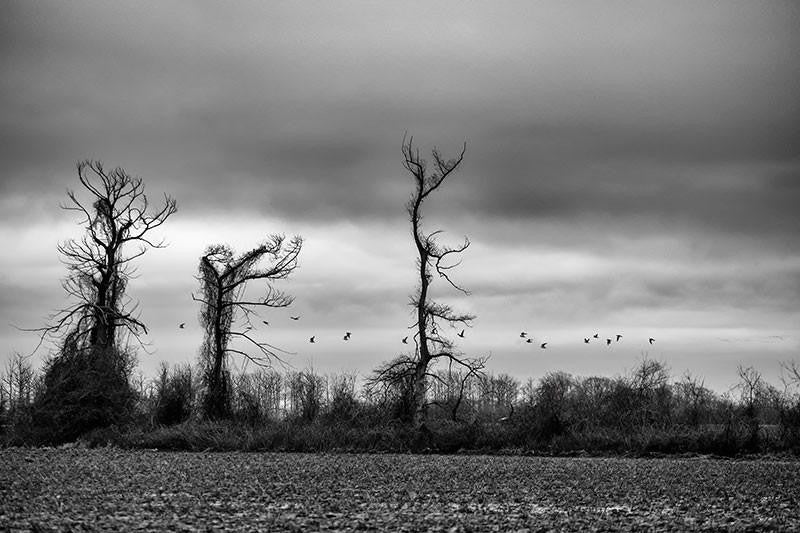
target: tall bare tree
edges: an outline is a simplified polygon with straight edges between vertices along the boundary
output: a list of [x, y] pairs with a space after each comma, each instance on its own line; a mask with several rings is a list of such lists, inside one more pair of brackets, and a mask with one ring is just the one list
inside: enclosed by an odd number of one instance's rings
[[177, 209], [176, 201], [165, 194], [161, 206], [153, 207], [145, 194], [142, 179], [130, 175], [122, 168], [106, 169], [100, 161], [87, 160], [76, 165], [82, 194], [68, 190], [69, 202], [61, 208], [79, 213], [84, 232], [82, 236], [59, 244], [58, 250], [69, 272], [61, 284], [74, 303], [54, 313], [46, 326], [36, 329], [41, 335], [39, 345], [48, 337], [59, 340], [58, 350], [46, 363], [42, 392], [36, 400], [37, 426], [47, 429], [46, 439], [56, 442], [75, 438], [83, 432], [124, 420], [132, 405], [134, 395], [128, 380], [136, 359], [126, 343], [132, 336], [141, 343], [140, 336], [148, 330], [140, 319], [136, 303], [126, 296], [126, 289], [135, 272], [133, 262], [152, 248], [164, 248], [164, 241], [152, 239], [152, 232], [161, 226]]
[[414, 190], [406, 206], [412, 230], [412, 235], [417, 253], [418, 288], [411, 300], [416, 320], [413, 325], [415, 349], [412, 355], [402, 355], [378, 368], [370, 379], [370, 386], [382, 385], [401, 390], [400, 416], [418, 426], [423, 425], [425, 417], [427, 379], [440, 379], [431, 370], [432, 364], [438, 360], [446, 360], [449, 369], [455, 368], [472, 374], [483, 370], [487, 357], [468, 357], [458, 351], [453, 341], [443, 333], [442, 326], [456, 327], [469, 326], [474, 319], [474, 315], [457, 313], [449, 305], [433, 301], [430, 292], [435, 273], [451, 287], [463, 294], [468, 295], [468, 291], [454, 282], [450, 275], [451, 271], [460, 264], [459, 256], [471, 245], [467, 237], [460, 245], [451, 247], [439, 244], [436, 238], [441, 231], [426, 232], [422, 226], [422, 206], [431, 194], [440, 188], [446, 179], [455, 172], [462, 163], [466, 150], [466, 142], [455, 159], [445, 159], [435, 147], [432, 151], [433, 165], [429, 167], [428, 161], [420, 156], [419, 149], [414, 146], [412, 137], [404, 137], [402, 146], [403, 166], [412, 178]]
[[141, 178], [130, 176], [122, 167], [106, 170], [100, 161], [85, 160], [77, 165], [78, 179], [88, 199], [80, 199], [74, 191], [68, 191], [69, 203], [62, 205], [62, 209], [79, 212], [85, 232], [80, 239], [70, 239], [58, 245], [58, 250], [69, 272], [62, 284], [64, 290], [75, 300], [74, 304], [58, 311], [52, 316], [49, 324], [36, 330], [41, 333], [41, 338], [69, 334], [71, 342], [81, 348], [90, 348], [97, 353], [108, 353], [117, 347], [119, 334], [131, 334], [137, 338], [148, 330], [138, 316], [137, 307], [125, 294], [128, 283], [134, 273], [132, 261], [145, 254], [149, 248], [163, 248], [164, 240], [152, 240], [150, 233], [163, 224], [177, 209], [176, 201], [165, 194], [162, 206], [153, 209], [144, 191], [144, 186]]
[[[290, 306], [294, 298], [272, 286], [272, 281], [285, 279], [298, 267], [298, 258], [302, 245], [302, 239], [297, 235], [287, 243], [283, 235], [272, 235], [266, 241], [255, 248], [237, 257], [228, 245], [213, 245], [208, 248], [200, 259], [199, 276], [203, 296], [192, 295], [195, 300], [201, 303], [200, 321], [206, 332], [201, 351], [201, 362], [204, 368], [205, 394], [203, 402], [204, 414], [210, 418], [224, 418], [230, 414], [230, 377], [227, 367], [228, 355], [237, 354], [260, 366], [266, 366], [273, 360], [281, 360], [280, 355], [288, 352], [255, 338], [252, 320], [258, 308], [278, 308]], [[265, 293], [261, 297], [250, 299], [246, 294], [246, 288], [249, 281], [266, 281]], [[256, 350], [254, 354], [246, 352], [241, 346], [230, 342], [238, 339]], [[260, 267], [259, 263], [265, 258], [269, 259], [269, 265]]]

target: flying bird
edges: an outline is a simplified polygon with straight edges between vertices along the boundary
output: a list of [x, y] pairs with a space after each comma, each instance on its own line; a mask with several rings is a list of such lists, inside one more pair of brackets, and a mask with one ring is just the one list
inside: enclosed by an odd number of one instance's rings
[[407, 344], [407, 340], [408, 338], [407, 336], [402, 339], [402, 343]]
[[593, 335], [593, 338], [598, 339], [599, 339], [599, 334], [597, 333]]
[[653, 338], [649, 338], [649, 344], [651, 344], [652, 345], [655, 341], [655, 339]]
[[540, 347], [543, 349], [546, 349], [546, 345], [549, 343], [545, 342], [543, 343], [542, 343]]
[[315, 343], [315, 336], [311, 336], [309, 340], [310, 343]]
[[527, 333], [524, 331], [520, 333], [520, 338], [525, 338], [527, 337]]
[[610, 345], [612, 341], [610, 340], [612, 339], [606, 339], [607, 343], [607, 345]]
[[464, 335], [465, 331], [463, 328], [459, 334], [458, 332], [458, 336], [462, 338], [464, 338]]
[[529, 338], [525, 341], [528, 343], [532, 343], [533, 341], [533, 339]]
[[265, 320], [262, 320], [262, 321], [265, 325], [269, 325], [269, 322]]
[[179, 326], [180, 329], [185, 329], [185, 324], [186, 326], [185, 321], [184, 323], [180, 323]]
[[350, 339], [351, 338], [347, 335], [344, 335], [343, 338], [344, 341], [349, 341]]
[[298, 316], [290, 316], [290, 319], [296, 321], [300, 319], [300, 318], [299, 314]]
[[588, 338], [584, 338], [584, 342], [588, 344], [590, 341], [590, 339]]
[[619, 341], [623, 336], [619, 334], [617, 334], [616, 337], [616, 341], [619, 342]]

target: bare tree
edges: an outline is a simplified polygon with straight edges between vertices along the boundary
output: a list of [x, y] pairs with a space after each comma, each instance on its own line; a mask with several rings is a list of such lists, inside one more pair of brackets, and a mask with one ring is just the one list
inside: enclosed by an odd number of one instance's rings
[[302, 418], [304, 420], [311, 422], [317, 417], [321, 409], [323, 401], [325, 385], [323, 377], [315, 373], [312, 368], [290, 374], [287, 384], [292, 405], [291, 415]]
[[781, 371], [781, 380], [787, 391], [793, 386], [800, 387], [800, 364], [796, 361], [785, 361], [780, 363]]
[[414, 137], [403, 138], [402, 152], [404, 157], [403, 166], [411, 176], [414, 184], [414, 191], [407, 205], [414, 243], [418, 254], [417, 263], [419, 285], [410, 303], [415, 309], [416, 322], [411, 326], [414, 330], [415, 352], [410, 355], [402, 355], [378, 368], [370, 379], [370, 386], [381, 385], [401, 390], [400, 416], [418, 426], [424, 422], [425, 414], [426, 380], [438, 378], [430, 370], [432, 363], [439, 359], [446, 360], [450, 369], [454, 367], [470, 373], [480, 372], [485, 367], [486, 357], [469, 358], [457, 351], [453, 341], [443, 334], [441, 327], [469, 326], [474, 319], [473, 315], [457, 313], [448, 305], [432, 301], [430, 292], [434, 272], [450, 286], [465, 295], [470, 293], [455, 283], [450, 276], [451, 271], [460, 264], [459, 257], [471, 244], [466, 237], [461, 245], [452, 247], [440, 245], [435, 238], [441, 231], [425, 232], [422, 226], [422, 205], [462, 163], [466, 149], [466, 142], [457, 158], [446, 160], [436, 148], [432, 149], [433, 165], [431, 169], [412, 142]]
[[62, 209], [79, 212], [85, 232], [81, 239], [70, 239], [57, 246], [69, 273], [62, 283], [63, 288], [77, 303], [53, 313], [47, 326], [33, 330], [41, 333], [40, 344], [48, 336], [62, 336], [69, 333], [71, 342], [82, 348], [91, 348], [94, 353], [110, 354], [117, 347], [119, 334], [131, 334], [137, 338], [148, 330], [138, 317], [137, 308], [125, 295], [128, 282], [134, 274], [132, 261], [146, 253], [149, 248], [163, 248], [164, 241], [151, 240], [150, 233], [164, 223], [177, 209], [176, 201], [165, 194], [162, 207], [152, 209], [144, 190], [143, 179], [131, 176], [123, 169], [118, 167], [108, 172], [100, 161], [87, 160], [77, 164], [78, 178], [84, 191], [88, 193], [88, 200], [81, 200], [74, 191], [68, 191], [69, 203], [62, 205]]
[[689, 425], [696, 428], [701, 422], [703, 416], [708, 416], [714, 397], [713, 392], [706, 388], [703, 380], [693, 376], [687, 371], [680, 382], [674, 383], [672, 388], [675, 394], [676, 404], [675, 408], [679, 413], [682, 420]]
[[[203, 405], [205, 415], [211, 418], [223, 418], [230, 415], [230, 381], [227, 366], [228, 355], [237, 354], [260, 366], [267, 366], [273, 360], [281, 360], [280, 354], [288, 353], [255, 337], [252, 319], [258, 308], [287, 308], [293, 301], [292, 297], [273, 287], [272, 281], [286, 279], [297, 267], [298, 258], [302, 245], [302, 239], [297, 236], [287, 243], [283, 235], [272, 235], [266, 241], [255, 248], [237, 257], [228, 245], [211, 245], [200, 259], [199, 274], [203, 296], [191, 296], [202, 304], [200, 316], [201, 323], [205, 329], [205, 337], [201, 352], [201, 360], [204, 370], [205, 395]], [[249, 281], [266, 281], [266, 293], [259, 298], [249, 299], [245, 291]], [[254, 354], [248, 353], [238, 344], [230, 343], [239, 340], [256, 349]], [[266, 267], [259, 267], [259, 263], [266, 257], [270, 262]]]
[[753, 449], [757, 449], [759, 442], [759, 428], [760, 424], [759, 415], [759, 409], [767, 393], [767, 384], [763, 379], [761, 373], [751, 366], [745, 368], [740, 364], [737, 368], [737, 373], [739, 377], [740, 381], [735, 387], [738, 391], [740, 395], [740, 399], [744, 412], [745, 421], [748, 431], [747, 446]]
[[0, 427], [0, 435], [4, 428], [13, 434], [17, 432], [21, 427], [30, 424], [30, 413], [33, 400], [40, 377], [31, 364], [28, 356], [15, 352], [6, 365], [5, 371], [0, 373]]
[[536, 401], [535, 408], [539, 418], [539, 425], [540, 438], [547, 440], [563, 432], [570, 425], [570, 409], [576, 386], [576, 381], [573, 376], [562, 371], [548, 373], [540, 379], [536, 391]]
[[650, 425], [663, 425], [669, 423], [671, 411], [672, 392], [669, 386], [670, 375], [668, 366], [663, 362], [644, 357], [638, 367], [634, 369], [629, 381], [633, 398], [632, 413], [636, 418], [639, 425], [643, 427]]
[[740, 396], [740, 400], [748, 416], [755, 416], [756, 411], [766, 385], [760, 372], [753, 367], [744, 367], [740, 364], [737, 368], [737, 373], [739, 377], [740, 381], [735, 387], [739, 392]]
[[32, 330], [40, 334], [38, 349], [46, 338], [58, 339], [58, 351], [46, 362], [41, 393], [36, 400], [36, 424], [48, 433], [43, 437], [52, 442], [70, 440], [91, 429], [123, 421], [129, 412], [135, 398], [129, 379], [135, 360], [134, 352], [126, 345], [131, 336], [141, 343], [140, 336], [148, 331], [139, 317], [136, 303], [126, 296], [127, 285], [135, 273], [133, 262], [152, 248], [164, 248], [164, 240], [153, 240], [152, 233], [177, 211], [176, 201], [165, 194], [161, 206], [152, 206], [145, 194], [142, 179], [129, 175], [123, 168], [106, 169], [101, 162], [88, 160], [76, 165], [82, 194], [68, 190], [69, 201], [61, 207], [79, 214], [84, 233], [80, 238], [66, 240], [57, 247], [68, 272], [61, 285], [74, 303], [55, 312], [44, 327]]
[[448, 369], [434, 371], [435, 377], [428, 386], [428, 404], [437, 406], [444, 411], [449, 413], [450, 419], [456, 423], [459, 419], [458, 415], [462, 407], [473, 408], [471, 400], [476, 396], [475, 391], [482, 376], [478, 371], [471, 372], [448, 368]]

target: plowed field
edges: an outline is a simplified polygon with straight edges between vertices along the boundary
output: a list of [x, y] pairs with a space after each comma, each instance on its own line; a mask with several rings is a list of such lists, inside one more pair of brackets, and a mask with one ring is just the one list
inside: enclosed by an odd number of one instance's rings
[[556, 458], [493, 456], [264, 454], [256, 453], [187, 453], [101, 449], [0, 449], [0, 530], [239, 530], [388, 530], [421, 531], [559, 530], [574, 531], [609, 530], [800, 530], [800, 462], [765, 460]]

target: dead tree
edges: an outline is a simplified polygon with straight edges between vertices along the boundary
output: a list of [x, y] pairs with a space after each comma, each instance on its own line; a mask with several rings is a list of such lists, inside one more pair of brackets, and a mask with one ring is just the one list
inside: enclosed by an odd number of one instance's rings
[[[205, 330], [205, 336], [201, 351], [201, 361], [204, 371], [205, 394], [203, 401], [204, 414], [210, 418], [224, 418], [230, 416], [230, 377], [227, 368], [228, 356], [236, 354], [260, 366], [267, 366], [288, 352], [256, 338], [252, 318], [258, 308], [278, 308], [290, 306], [293, 301], [292, 297], [273, 287], [272, 281], [286, 279], [297, 267], [298, 258], [302, 245], [302, 238], [295, 237], [287, 243], [283, 235], [272, 235], [266, 241], [255, 248], [237, 257], [227, 245], [210, 246], [200, 260], [199, 275], [203, 296], [192, 295], [193, 299], [201, 303], [200, 321]], [[266, 290], [263, 296], [251, 299], [245, 294], [248, 281], [266, 281]], [[255, 353], [249, 353], [239, 344], [231, 341], [239, 341], [255, 349]], [[265, 257], [270, 259], [269, 265], [259, 268], [259, 264]]]
[[454, 342], [443, 333], [442, 327], [469, 326], [474, 319], [473, 315], [456, 313], [449, 305], [433, 301], [430, 292], [435, 273], [455, 290], [467, 295], [468, 291], [455, 283], [450, 276], [451, 271], [460, 264], [458, 258], [471, 244], [466, 237], [461, 245], [453, 247], [440, 245], [436, 238], [442, 231], [425, 232], [422, 226], [422, 205], [462, 163], [466, 149], [466, 142], [457, 158], [446, 160], [436, 148], [432, 149], [433, 165], [430, 169], [427, 161], [421, 157], [411, 138], [403, 139], [402, 153], [404, 158], [403, 165], [411, 176], [414, 184], [414, 191], [406, 206], [412, 230], [412, 235], [417, 253], [418, 287], [411, 300], [416, 320], [412, 327], [414, 331], [415, 350], [413, 354], [400, 356], [378, 368], [370, 379], [368, 385], [373, 388], [377, 386], [388, 387], [399, 392], [399, 416], [419, 427], [424, 423], [426, 402], [426, 385], [428, 379], [439, 379], [430, 369], [437, 360], [446, 360], [449, 369], [465, 370], [469, 375], [485, 369], [486, 357], [469, 358], [457, 350]]
[[85, 232], [81, 239], [70, 239], [57, 246], [69, 273], [62, 283], [64, 289], [77, 303], [53, 314], [47, 326], [33, 330], [41, 333], [40, 344], [47, 337], [69, 334], [70, 341], [82, 349], [90, 348], [94, 353], [107, 354], [113, 352], [118, 346], [119, 336], [129, 334], [137, 338], [148, 330], [138, 316], [137, 307], [125, 294], [128, 283], [134, 273], [132, 261], [143, 255], [150, 248], [163, 248], [164, 240], [154, 241], [149, 234], [164, 223], [177, 209], [176, 201], [165, 194], [162, 207], [152, 209], [144, 190], [142, 179], [130, 176], [122, 167], [107, 171], [101, 162], [88, 160], [78, 163], [77, 168], [79, 181], [89, 198], [82, 201], [74, 191], [68, 191], [69, 203], [61, 206], [66, 210], [79, 212]]
[[134, 355], [126, 344], [132, 336], [141, 344], [140, 336], [147, 333], [146, 325], [140, 320], [136, 305], [125, 293], [134, 272], [133, 262], [152, 248], [164, 248], [164, 240], [153, 240], [152, 235], [177, 209], [176, 201], [166, 194], [160, 207], [153, 207], [144, 192], [143, 179], [130, 176], [123, 168], [106, 170], [101, 162], [87, 160], [76, 165], [83, 194], [68, 190], [69, 201], [62, 209], [78, 212], [85, 233], [78, 239], [70, 239], [57, 246], [68, 273], [61, 285], [75, 303], [54, 313], [46, 326], [33, 330], [40, 334], [38, 349], [46, 338], [58, 339], [57, 352], [46, 362], [42, 390], [36, 401], [37, 425], [48, 430], [45, 439], [55, 442], [73, 439], [85, 431], [123, 421], [132, 405], [134, 395], [128, 379], [135, 363]]

